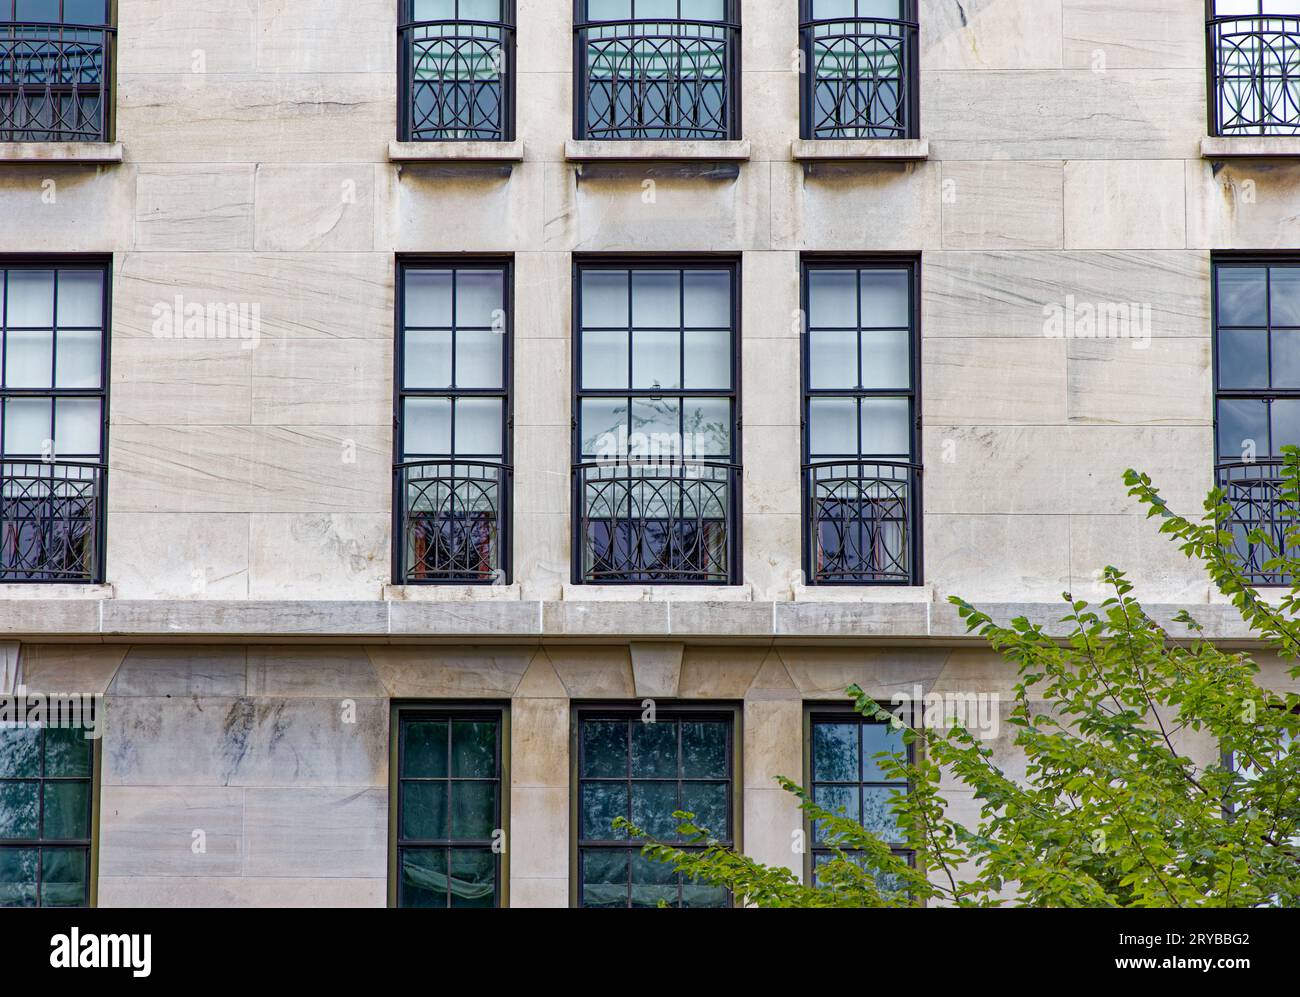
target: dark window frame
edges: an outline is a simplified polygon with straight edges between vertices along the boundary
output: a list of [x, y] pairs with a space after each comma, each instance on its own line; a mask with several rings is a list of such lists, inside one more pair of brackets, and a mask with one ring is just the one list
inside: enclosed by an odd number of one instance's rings
[[[918, 254], [831, 254], [807, 253], [800, 259], [800, 305], [802, 318], [800, 360], [802, 493], [801, 524], [802, 563], [806, 585], [879, 587], [885, 585], [921, 586], [924, 582], [923, 405], [922, 382], [922, 260]], [[811, 459], [811, 400], [820, 397], [842, 398], [850, 396], [855, 399], [906, 396], [909, 400], [910, 459], [901, 463], [911, 468], [908, 477], [911, 493], [908, 512], [910, 530], [909, 577], [906, 581], [895, 579], [819, 579], [815, 570], [815, 537], [811, 502], [814, 466], [827, 464], [886, 463], [887, 459], [874, 460], [861, 454], [861, 420], [858, 416], [859, 453], [852, 457]], [[867, 269], [909, 270], [910, 389], [811, 388], [811, 341], [810, 274], [817, 270]], [[856, 336], [860, 370], [862, 325], [860, 317]]]
[[[1287, 31], [1273, 30], [1259, 34], [1287, 34], [1292, 45], [1300, 45], [1300, 12], [1290, 14], [1264, 13], [1263, 6], [1268, 0], [1257, 0], [1255, 13], [1217, 15], [1216, 0], [1205, 0], [1206, 45], [1207, 121], [1208, 134], [1217, 137], [1295, 136], [1300, 135], [1300, 97], [1294, 96], [1290, 99], [1291, 113], [1285, 120], [1270, 123], [1267, 118], [1246, 121], [1242, 126], [1228, 131], [1223, 130], [1221, 93], [1222, 87], [1218, 42], [1222, 31], [1238, 22], [1253, 21], [1270, 21], [1279, 27], [1286, 23]], [[1264, 98], [1264, 86], [1252, 89], [1258, 115], [1266, 102]], [[1300, 94], [1300, 74], [1290, 77], [1284, 77], [1295, 84], [1293, 93]], [[1270, 124], [1280, 125], [1286, 130], [1278, 131], [1266, 130]], [[1252, 82], [1260, 77], [1252, 74]], [[1254, 32], [1243, 32], [1250, 36]], [[1284, 98], [1283, 107], [1288, 103]]]
[[[480, 850], [491, 847], [491, 840], [439, 839], [406, 839], [401, 836], [401, 789], [403, 781], [411, 781], [403, 775], [403, 742], [401, 731], [403, 722], [435, 720], [489, 720], [497, 722], [497, 773], [496, 826], [505, 832], [504, 851], [494, 852], [496, 885], [493, 907], [509, 907], [510, 806], [511, 788], [510, 765], [511, 736], [510, 719], [511, 704], [507, 701], [491, 700], [404, 700], [392, 702], [390, 712], [389, 765], [388, 907], [401, 908], [401, 853], [404, 848], [444, 848], [449, 850]], [[447, 780], [431, 780], [454, 782], [449, 769]]]
[[[394, 349], [394, 395], [393, 424], [394, 467], [391, 552], [393, 584], [420, 584], [487, 585], [512, 583], [513, 545], [514, 346], [515, 328], [514, 260], [512, 256], [466, 254], [451, 256], [402, 255], [397, 258], [396, 275]], [[471, 270], [499, 270], [503, 276], [504, 337], [503, 346], [503, 388], [405, 388], [406, 296], [407, 271], [428, 269]], [[405, 570], [405, 511], [403, 499], [404, 467], [441, 460], [445, 462], [499, 467], [500, 506], [497, 518], [497, 576], [468, 579], [461, 577], [433, 578], [412, 578]], [[455, 457], [455, 406], [453, 401], [450, 428], [450, 458], [423, 457], [406, 460], [403, 416], [404, 400], [409, 397], [502, 398], [502, 449], [500, 462]], [[455, 347], [457, 327], [452, 328], [452, 376], [455, 380]], [[453, 324], [455, 319], [453, 296]]]

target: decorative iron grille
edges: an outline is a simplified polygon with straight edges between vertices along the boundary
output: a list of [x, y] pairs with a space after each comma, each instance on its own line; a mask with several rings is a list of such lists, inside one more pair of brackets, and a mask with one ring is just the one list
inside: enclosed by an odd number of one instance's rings
[[1222, 489], [1230, 509], [1229, 520], [1218, 527], [1233, 536], [1234, 553], [1247, 580], [1254, 585], [1289, 585], [1293, 580], [1283, 572], [1264, 567], [1276, 555], [1263, 543], [1251, 541], [1250, 536], [1255, 530], [1261, 532], [1279, 551], [1284, 550], [1287, 534], [1300, 527], [1295, 508], [1283, 499], [1282, 458], [1269, 458], [1251, 462], [1222, 463], [1216, 466], [1217, 486]]
[[111, 58], [114, 29], [104, 26], [0, 21], [0, 142], [101, 142], [109, 139]]
[[514, 26], [507, 20], [510, 4], [503, 2], [502, 20], [490, 21], [466, 19], [413, 21], [399, 25], [399, 45], [402, 81], [399, 138], [404, 141], [472, 140], [507, 141], [513, 139]]
[[807, 0], [801, 25], [802, 73], [802, 128], [805, 139], [917, 138], [918, 79], [918, 25], [916, 20], [855, 17], [816, 18], [815, 4]]
[[0, 581], [89, 583], [101, 581], [104, 464], [33, 461], [5, 461], [0, 464]]
[[1300, 135], [1300, 15], [1259, 14], [1251, 16], [1213, 16], [1208, 23], [1208, 62], [1211, 74], [1210, 112], [1212, 133], [1216, 135]]
[[812, 583], [868, 584], [872, 583], [913, 584], [918, 576], [917, 529], [921, 467], [916, 464], [885, 461], [832, 461], [805, 466], [808, 511], [808, 561]]
[[577, 527], [582, 583], [735, 583], [737, 563], [737, 465], [697, 461], [670, 461], [659, 463], [595, 462], [575, 466]]
[[735, 138], [738, 133], [738, 25], [729, 22], [679, 19], [660, 21], [633, 20], [589, 22], [576, 25], [577, 79], [581, 80], [576, 134], [585, 139], [630, 140], [640, 139], [721, 140]]
[[405, 462], [396, 467], [401, 562], [398, 576], [401, 583], [440, 582], [484, 583], [506, 579], [508, 572], [504, 539], [509, 516], [511, 468], [505, 464], [482, 461], [451, 460]]

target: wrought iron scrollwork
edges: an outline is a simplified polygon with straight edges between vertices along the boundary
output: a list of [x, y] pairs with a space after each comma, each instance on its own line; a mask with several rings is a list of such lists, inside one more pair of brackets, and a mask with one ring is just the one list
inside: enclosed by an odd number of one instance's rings
[[0, 462], [0, 581], [86, 583], [100, 581], [104, 465], [68, 462], [8, 461]]
[[400, 30], [403, 65], [402, 139], [409, 141], [461, 140], [504, 141], [512, 138], [512, 97], [510, 76], [514, 43], [514, 28], [505, 22], [454, 21], [427, 21], [403, 25]]
[[1212, 113], [1215, 135], [1300, 135], [1300, 15], [1265, 15], [1242, 17], [1216, 17], [1209, 22], [1212, 75]]
[[912, 464], [880, 461], [835, 461], [809, 465], [805, 469], [809, 514], [809, 570], [812, 583], [885, 584], [912, 585], [918, 568], [916, 547], [920, 467]]
[[1275, 555], [1265, 544], [1251, 541], [1250, 536], [1255, 530], [1261, 532], [1279, 551], [1285, 549], [1286, 535], [1300, 526], [1295, 507], [1288, 504], [1283, 496], [1282, 460], [1273, 458], [1249, 462], [1220, 463], [1216, 468], [1217, 486], [1223, 490], [1230, 512], [1228, 521], [1220, 524], [1218, 528], [1232, 534], [1234, 553], [1247, 580], [1255, 585], [1290, 585], [1292, 579], [1284, 573], [1265, 566]]
[[396, 469], [400, 526], [398, 555], [401, 561], [399, 577], [404, 583], [439, 582], [485, 583], [504, 580], [506, 568], [504, 557], [511, 467], [499, 463], [458, 460], [433, 460], [399, 464]]
[[104, 141], [108, 140], [110, 60], [112, 28], [9, 22], [0, 22], [0, 142]]
[[804, 113], [806, 137], [817, 139], [916, 138], [916, 52], [917, 24], [911, 21], [855, 18], [809, 21], [802, 24], [805, 77]]

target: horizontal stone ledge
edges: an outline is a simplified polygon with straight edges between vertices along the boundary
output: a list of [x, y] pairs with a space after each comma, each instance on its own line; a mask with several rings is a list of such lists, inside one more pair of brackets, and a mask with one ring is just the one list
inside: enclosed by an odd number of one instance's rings
[[923, 161], [929, 158], [929, 139], [799, 139], [792, 142], [791, 155], [793, 160], [803, 162], [869, 162], [873, 161], [890, 162]]
[[388, 147], [388, 158], [391, 162], [405, 164], [429, 163], [434, 164], [459, 163], [510, 163], [523, 161], [524, 155], [524, 143], [520, 140], [506, 142], [488, 141], [440, 141], [410, 142], [390, 141]]
[[1201, 157], [1213, 160], [1225, 160], [1246, 158], [1257, 159], [1283, 159], [1300, 158], [1300, 136], [1209, 136], [1201, 139]]
[[698, 140], [682, 141], [660, 140], [570, 140], [565, 143], [565, 155], [567, 160], [580, 163], [601, 162], [739, 162], [748, 160], [751, 155], [751, 143], [747, 140]]
[[16, 143], [0, 143], [0, 163], [27, 164], [114, 164], [123, 162], [124, 152], [122, 143], [80, 142], [20, 142]]

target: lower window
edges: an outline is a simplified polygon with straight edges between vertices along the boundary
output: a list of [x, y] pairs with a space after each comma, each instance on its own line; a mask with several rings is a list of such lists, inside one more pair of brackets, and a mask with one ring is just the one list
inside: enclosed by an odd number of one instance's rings
[[707, 829], [721, 844], [734, 845], [737, 714], [734, 710], [683, 708], [659, 711], [650, 722], [639, 707], [579, 710], [576, 723], [577, 763], [578, 906], [587, 907], [658, 907], [661, 902], [672, 907], [728, 907], [732, 902], [727, 890], [690, 880], [675, 872], [671, 866], [641, 854], [642, 843], [613, 828], [614, 819], [624, 817], [659, 842], [680, 842], [674, 811], [693, 812], [697, 826]]
[[502, 857], [505, 849], [502, 789], [504, 709], [472, 707], [411, 707], [395, 708], [395, 771], [396, 818], [394, 836], [395, 904], [400, 907], [470, 908], [502, 906]]

